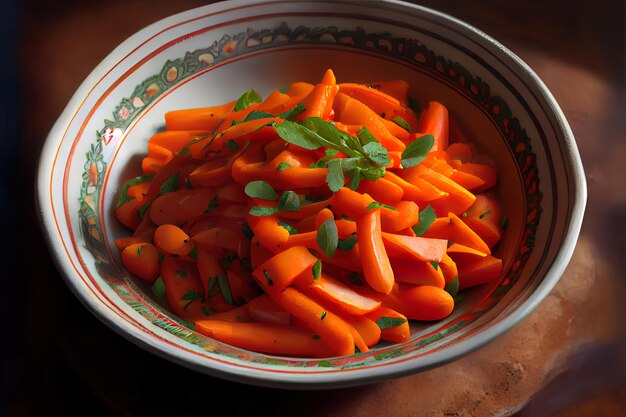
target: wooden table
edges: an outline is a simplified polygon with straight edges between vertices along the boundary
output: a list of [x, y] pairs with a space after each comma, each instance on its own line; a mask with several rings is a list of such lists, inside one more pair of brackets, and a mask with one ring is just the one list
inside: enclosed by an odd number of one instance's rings
[[[545, 416], [576, 417], [589, 416], [622, 417], [626, 414], [626, 364], [623, 326], [625, 285], [621, 271], [626, 250], [626, 157], [624, 79], [623, 6], [608, 3], [603, 9], [578, 0], [564, 9], [537, 1], [504, 2], [496, 1], [427, 0], [422, 3], [461, 18], [499, 39], [533, 67], [559, 101], [577, 138], [589, 181], [589, 203], [583, 229], [574, 257], [562, 280], [534, 313], [500, 339], [458, 361], [430, 371], [371, 386], [319, 392], [295, 392], [257, 388], [214, 379], [180, 367], [145, 352], [101, 324], [71, 294], [51, 263], [35, 222], [32, 194], [23, 192], [25, 238], [23, 271], [25, 304], [20, 308], [22, 368], [17, 369], [22, 377], [12, 385], [9, 416], [55, 415], [126, 416], [194, 416], [212, 413], [216, 405], [224, 405], [231, 416], [285, 416], [511, 416]], [[42, 0], [24, 1], [20, 49], [22, 111], [29, 116], [21, 122], [22, 171], [32, 184], [37, 155], [46, 134], [81, 81], [114, 46], [145, 25], [173, 13], [205, 3], [197, 0], [69, 1], [52, 5]]]

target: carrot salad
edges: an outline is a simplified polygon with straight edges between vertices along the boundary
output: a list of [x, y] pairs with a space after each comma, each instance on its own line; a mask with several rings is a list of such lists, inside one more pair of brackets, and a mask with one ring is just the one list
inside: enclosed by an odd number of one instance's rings
[[409, 321], [436, 321], [449, 317], [462, 290], [498, 279], [502, 271], [502, 260], [492, 254], [506, 221], [492, 192], [497, 179], [496, 167], [467, 140], [447, 108], [438, 101], [419, 103], [408, 95], [410, 85], [404, 80], [379, 81], [371, 84], [337, 83], [333, 70], [327, 70], [318, 84], [296, 82], [263, 98], [250, 89], [237, 100], [215, 107], [174, 110], [165, 114], [165, 130], [151, 136], [142, 166], [143, 175], [129, 180], [119, 189], [115, 211], [116, 218], [133, 233], [115, 241], [127, 271], [151, 284], [154, 295], [168, 305], [171, 312], [205, 335], [232, 345], [261, 353], [298, 357], [330, 357], [366, 352], [381, 342], [400, 343], [411, 338]]

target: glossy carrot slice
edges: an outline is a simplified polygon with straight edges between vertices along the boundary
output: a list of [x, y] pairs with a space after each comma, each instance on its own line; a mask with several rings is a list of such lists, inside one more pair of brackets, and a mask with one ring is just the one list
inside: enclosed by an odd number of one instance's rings
[[488, 255], [473, 262], [459, 267], [459, 289], [462, 290], [479, 285], [488, 283], [498, 279], [501, 275], [503, 270], [502, 260], [498, 258]]
[[165, 255], [160, 266], [160, 271], [165, 285], [167, 298], [172, 311], [179, 317], [190, 322], [207, 317], [207, 313], [206, 302], [204, 298], [204, 290], [197, 271], [195, 264], [181, 261], [169, 255]]
[[410, 337], [410, 328], [408, 320], [404, 315], [388, 307], [383, 306], [367, 314], [366, 316], [377, 324], [381, 330], [380, 339], [394, 343], [400, 343], [408, 341]]
[[291, 314], [287, 312], [268, 295], [266, 294], [262, 294], [248, 302], [245, 306], [248, 314], [254, 321], [268, 323], [283, 325], [287, 325], [291, 324]]
[[448, 213], [448, 217], [439, 217], [433, 222], [423, 236], [429, 238], [446, 239], [459, 244], [470, 247], [484, 253], [489, 254], [491, 253], [490, 249], [486, 243], [468, 226], [457, 216], [453, 213]]
[[413, 259], [390, 258], [390, 262], [394, 273], [395, 281], [407, 284], [434, 286], [440, 288], [444, 288], [446, 283], [444, 277], [434, 266], [431, 262], [424, 262]]
[[446, 107], [442, 103], [435, 101], [430, 101], [428, 107], [422, 110], [419, 116], [417, 124], [417, 131], [433, 135], [435, 139], [432, 149], [435, 150], [445, 150], [448, 145], [448, 134], [449, 130], [448, 111]]
[[401, 201], [394, 204], [395, 210], [393, 210], [386, 208], [381, 208], [381, 218], [382, 230], [385, 232], [398, 233], [403, 230], [411, 227], [418, 223], [419, 219], [419, 209], [416, 203], [412, 201]]
[[151, 243], [136, 243], [128, 246], [122, 251], [121, 258], [124, 265], [130, 272], [148, 282], [154, 282], [160, 274], [159, 259], [159, 255], [157, 250]]
[[253, 275], [255, 279], [264, 290], [274, 298], [274, 293], [281, 292], [286, 288], [304, 272], [311, 269], [318, 259], [313, 255], [303, 246], [295, 246], [277, 254], [266, 261], [254, 270]]
[[443, 319], [447, 317], [451, 314], [454, 307], [454, 301], [451, 295], [443, 289], [433, 286], [404, 284], [400, 283], [395, 285], [390, 293], [382, 299], [383, 306], [393, 309], [410, 319], [421, 321], [434, 321]]
[[385, 247], [382, 236], [380, 216], [380, 208], [368, 210], [370, 211], [356, 220], [357, 234], [359, 241], [360, 258], [365, 279], [374, 290], [385, 294], [391, 291], [394, 281], [394, 274]]
[[424, 262], [439, 262], [446, 251], [447, 247], [447, 240], [443, 239], [436, 239], [420, 237], [413, 237], [384, 232], [382, 232], [382, 237], [387, 253], [390, 257], [408, 259], [415, 259]]

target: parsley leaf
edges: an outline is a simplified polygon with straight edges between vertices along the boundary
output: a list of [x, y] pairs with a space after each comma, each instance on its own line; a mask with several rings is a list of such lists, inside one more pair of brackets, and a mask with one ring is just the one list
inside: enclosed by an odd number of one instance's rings
[[162, 277], [160, 275], [154, 282], [151, 287], [151, 289], [154, 295], [157, 299], [162, 299], [166, 294], [166, 290], [164, 282]]
[[404, 318], [392, 317], [388, 317], [382, 316], [376, 320], [376, 324], [378, 325], [381, 330], [394, 327], [399, 326], [403, 324], [408, 321]]
[[259, 103], [263, 100], [262, 99], [257, 92], [252, 89], [250, 89], [241, 96], [239, 98], [234, 106], [233, 111], [238, 111], [243, 110], [252, 104]]
[[280, 172], [286, 169], [292, 168], [293, 167], [289, 164], [284, 162], [280, 162], [276, 168], [277, 171]]
[[189, 301], [183, 306], [183, 310], [185, 310], [195, 301], [200, 300], [204, 297], [203, 296], [202, 294], [192, 289], [190, 289], [179, 299], [183, 301]]
[[456, 297], [458, 293], [459, 289], [459, 282], [458, 275], [454, 277], [454, 279], [445, 286], [444, 290], [449, 293], [452, 297]]
[[385, 167], [390, 163], [388, 152], [384, 146], [377, 142], [369, 142], [363, 146], [363, 151], [364, 149], [366, 155], [370, 160], [383, 167]]
[[357, 136], [363, 146], [367, 145], [369, 143], [375, 143], [379, 142], [377, 140], [371, 132], [364, 126], [358, 131], [357, 132]]
[[348, 238], [342, 239], [338, 239], [338, 243], [337, 248], [343, 251], [348, 251], [350, 250], [356, 245], [357, 241], [357, 234], [353, 232]]
[[270, 216], [277, 213], [277, 208], [271, 207], [266, 207], [254, 206], [249, 210], [249, 214], [253, 215], [254, 216]]
[[399, 116], [392, 118], [392, 121], [410, 133], [414, 133], [413, 129], [411, 127], [405, 119], [400, 116]]
[[176, 191], [178, 184], [179, 174], [177, 171], [176, 173], [169, 177], [161, 186], [159, 190], [160, 195], [163, 195], [170, 192]]
[[385, 208], [391, 210], [397, 210], [397, 208], [383, 203], [377, 202], [376, 201], [371, 203], [365, 208], [368, 210], [370, 210], [378, 208]]
[[277, 195], [274, 189], [266, 182], [261, 180], [252, 181], [247, 184], [244, 190], [245, 194], [252, 198], [258, 198], [266, 200], [276, 200]]
[[278, 203], [277, 210], [290, 211], [296, 211], [296, 212], [300, 210], [300, 200], [297, 194], [293, 191], [284, 191]]
[[328, 162], [328, 170], [326, 178], [326, 182], [328, 186], [331, 191], [335, 192], [341, 189], [345, 184], [345, 179], [342, 164], [343, 158], [336, 158], [338, 159], [333, 159]]
[[130, 196], [127, 193], [129, 188], [136, 185], [152, 180], [155, 174], [147, 174], [136, 177], [131, 179], [124, 183], [118, 192], [116, 198], [116, 207], [119, 207], [135, 198]]
[[278, 225], [282, 227], [288, 231], [290, 235], [298, 234], [298, 230], [292, 226], [284, 222], [280, 221], [278, 221]]
[[436, 214], [433, 208], [429, 205], [423, 210], [419, 212], [419, 219], [418, 223], [414, 226], [412, 228], [417, 237], [423, 236], [426, 232], [430, 226], [436, 219]]
[[314, 280], [318, 280], [320, 278], [322, 270], [322, 264], [320, 260], [318, 259], [312, 268], [312, 273]]

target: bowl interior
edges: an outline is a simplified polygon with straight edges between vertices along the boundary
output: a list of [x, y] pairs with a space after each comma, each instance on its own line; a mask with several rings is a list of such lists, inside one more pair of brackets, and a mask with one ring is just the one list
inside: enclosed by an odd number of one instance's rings
[[[555, 201], [571, 198], [556, 189], [555, 166], [549, 143], [558, 141], [559, 130], [526, 74], [497, 45], [448, 18], [420, 8], [389, 3], [384, 10], [346, 3], [235, 2], [231, 5], [220, 4], [177, 15], [139, 33], [111, 54], [84, 83], [51, 133], [42, 160], [39, 179], [40, 204], [51, 206], [51, 212], [42, 210], [58, 262], [72, 289], [97, 316], [132, 340], [165, 357], [205, 372], [239, 381], [286, 387], [351, 385], [425, 369], [459, 357], [496, 337], [524, 316], [559, 278], [543, 279], [560, 248], [549, 246], [548, 234], [563, 238], [569, 217], [558, 218]], [[350, 357], [309, 360], [261, 355], [216, 342], [193, 331], [153, 299], [149, 288], [126, 273], [113, 241], [129, 233], [113, 218], [114, 196], [122, 182], [138, 173], [150, 136], [164, 128], [163, 114], [168, 110], [215, 105], [231, 101], [251, 87], [263, 95], [296, 81], [318, 82], [326, 69], [333, 68], [339, 82], [371, 82], [402, 78], [411, 84], [411, 95], [421, 102], [439, 100], [459, 119], [467, 135], [496, 162], [499, 174], [497, 193], [509, 222], [495, 254], [504, 260], [505, 272], [500, 282], [470, 290], [450, 318], [437, 323], [413, 324], [413, 337], [407, 343], [377, 347], [371, 352]]]

